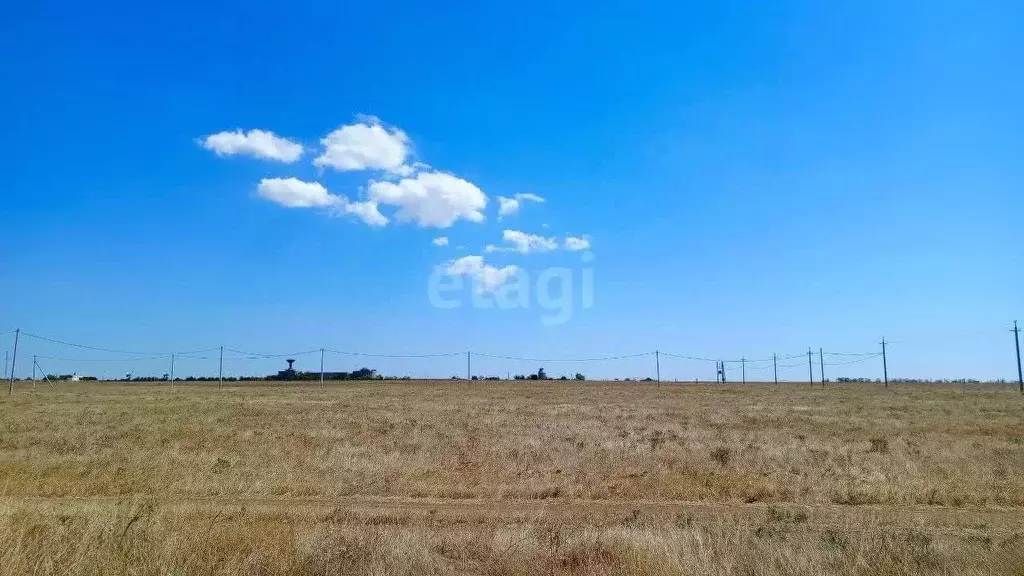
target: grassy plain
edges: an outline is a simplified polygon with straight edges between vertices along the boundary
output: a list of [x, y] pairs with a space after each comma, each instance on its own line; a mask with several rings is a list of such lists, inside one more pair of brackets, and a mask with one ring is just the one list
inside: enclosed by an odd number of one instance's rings
[[1024, 398], [1008, 387], [976, 386], [780, 385], [712, 386], [609, 383], [409, 382], [229, 386], [225, 387], [64, 383], [56, 388], [20, 389], [0, 403], [0, 574], [721, 574], [1024, 574]]

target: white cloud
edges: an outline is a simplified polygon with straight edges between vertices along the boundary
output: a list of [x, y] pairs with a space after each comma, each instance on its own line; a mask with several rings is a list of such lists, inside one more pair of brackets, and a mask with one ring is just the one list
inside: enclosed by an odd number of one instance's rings
[[409, 138], [401, 129], [384, 127], [375, 117], [365, 117], [363, 122], [343, 126], [331, 132], [320, 141], [324, 148], [321, 155], [314, 160], [314, 164], [321, 167], [329, 167], [342, 171], [349, 171], [373, 169], [408, 177], [414, 170], [406, 164], [406, 159], [410, 152], [411, 143]]
[[294, 178], [266, 178], [261, 180], [257, 188], [257, 194], [261, 197], [289, 208], [302, 208], [336, 206], [345, 201], [340, 197], [329, 193], [325, 187], [316, 182], [307, 182]]
[[348, 214], [356, 216], [369, 226], [378, 227], [384, 226], [390, 221], [387, 217], [380, 213], [377, 202], [373, 201], [363, 201], [351, 202], [343, 198], [343, 202], [339, 207], [339, 211]]
[[301, 145], [286, 139], [276, 136], [273, 132], [254, 129], [246, 133], [240, 130], [229, 132], [225, 131], [207, 136], [201, 141], [202, 147], [215, 152], [218, 156], [241, 155], [246, 155], [269, 160], [275, 160], [287, 163], [293, 163], [301, 157], [304, 151]]
[[257, 188], [257, 194], [261, 197], [289, 208], [314, 208], [318, 207], [329, 208], [332, 214], [346, 214], [355, 216], [370, 226], [385, 226], [390, 220], [379, 212], [377, 203], [373, 201], [361, 201], [353, 202], [344, 196], [332, 194], [319, 182], [307, 182], [294, 178], [268, 178], [261, 180]]
[[371, 181], [368, 188], [370, 199], [384, 205], [396, 206], [398, 209], [395, 215], [398, 220], [415, 222], [422, 227], [446, 228], [461, 219], [479, 223], [485, 219], [482, 210], [486, 207], [487, 197], [477, 186], [465, 180], [443, 172], [422, 172], [411, 178], [403, 178], [399, 182], [379, 181]]
[[498, 215], [499, 219], [505, 216], [509, 216], [517, 213], [521, 207], [523, 202], [531, 202], [542, 203], [546, 201], [543, 198], [537, 195], [530, 193], [520, 193], [511, 198], [500, 196], [498, 197], [499, 205]]
[[503, 230], [503, 240], [512, 246], [501, 247], [492, 245], [486, 245], [485, 252], [515, 251], [523, 254], [527, 254], [533, 252], [545, 252], [557, 249], [558, 244], [555, 239], [527, 233], [516, 230]]
[[445, 247], [449, 245], [449, 240], [447, 236], [443, 236], [432, 239], [433, 245], [440, 247]]
[[[322, 154], [313, 161], [315, 165], [344, 171], [375, 170], [379, 174], [367, 184], [365, 198], [355, 202], [343, 195], [332, 194], [323, 185], [294, 178], [264, 178], [256, 188], [259, 196], [284, 206], [294, 208], [328, 208], [333, 215], [353, 215], [371, 226], [385, 226], [392, 220], [414, 222], [421, 227], [447, 228], [460, 220], [482, 223], [488, 198], [476, 185], [452, 174], [436, 170], [424, 163], [414, 160], [410, 138], [399, 128], [385, 125], [377, 118], [370, 116], [357, 116], [355, 122], [332, 131], [321, 140]], [[201, 144], [220, 155], [244, 154], [290, 162], [297, 160], [304, 152], [302, 146], [261, 130], [224, 132], [206, 137]], [[515, 200], [542, 202], [541, 198], [532, 194], [519, 194]], [[383, 206], [394, 207], [394, 214], [386, 216], [380, 211]]]
[[518, 272], [519, 268], [513, 265], [498, 268], [485, 263], [483, 257], [478, 255], [470, 255], [453, 260], [442, 266], [446, 274], [454, 276], [466, 276], [471, 278], [474, 282], [475, 289], [479, 292], [493, 291], [497, 289]]
[[516, 213], [519, 208], [519, 202], [513, 198], [509, 198], [500, 196], [498, 197], [499, 207], [498, 214], [499, 218]]
[[585, 236], [579, 237], [566, 236], [563, 245], [566, 250], [573, 251], [580, 251], [589, 249], [591, 245], [590, 242], [589, 237]]

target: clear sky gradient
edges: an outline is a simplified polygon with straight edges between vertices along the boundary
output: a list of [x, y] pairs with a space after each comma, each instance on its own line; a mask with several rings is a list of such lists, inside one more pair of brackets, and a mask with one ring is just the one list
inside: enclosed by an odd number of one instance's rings
[[[242, 2], [110, 3], [14, 3], [0, 23], [3, 185], [0, 213], [0, 331], [14, 329], [109, 348], [162, 352], [218, 347], [281, 353], [321, 348], [382, 353], [473, 351], [524, 357], [588, 357], [662, 350], [701, 357], [759, 358], [817, 350], [872, 353], [883, 335], [891, 341], [890, 376], [1016, 378], [1010, 322], [1024, 319], [1024, 67], [1024, 18], [1020, 2], [577, 2], [460, 3]], [[473, 184], [488, 198], [479, 223], [465, 218], [440, 228], [399, 220], [393, 205], [379, 207], [390, 222], [380, 227], [332, 210], [286, 208], [256, 193], [262, 178], [299, 178], [356, 202], [374, 197], [369, 182], [399, 180], [378, 171], [346, 171], [314, 166], [328, 132], [366, 120], [366, 114], [407, 135], [410, 157]], [[428, 299], [428, 279], [435, 267], [474, 254], [496, 269], [514, 265], [534, 276], [554, 265], [581, 272], [581, 253], [561, 248], [564, 236], [589, 238], [595, 301], [560, 325], [544, 324], [541, 309], [474, 309], [468, 288], [457, 310], [437, 309]], [[201, 144], [208, 134], [261, 129], [302, 145], [307, 153], [293, 163], [216, 153]], [[444, 376], [466, 373], [464, 357], [412, 360], [332, 357], [327, 369], [374, 366], [387, 373]], [[653, 377], [653, 358], [547, 366], [549, 373]], [[165, 360], [116, 364], [50, 360], [46, 371], [165, 373]], [[559, 248], [526, 254], [500, 250], [504, 229], [556, 239]], [[111, 354], [62, 347], [28, 338], [20, 353], [83, 359], [110, 359]], [[663, 358], [663, 377], [713, 379], [713, 365]], [[477, 374], [536, 371], [535, 363], [478, 358]], [[499, 197], [526, 193], [544, 197], [499, 220]], [[829, 375], [881, 376], [880, 361], [832, 368]], [[231, 360], [229, 372], [265, 373], [283, 361]], [[216, 371], [215, 360], [180, 360], [179, 374]], [[299, 368], [318, 369], [317, 354], [300, 358]], [[30, 374], [31, 362], [19, 362], [18, 376]]]

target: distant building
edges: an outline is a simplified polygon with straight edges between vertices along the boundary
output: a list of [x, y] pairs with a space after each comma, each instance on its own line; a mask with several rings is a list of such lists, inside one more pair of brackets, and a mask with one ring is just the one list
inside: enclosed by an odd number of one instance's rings
[[[278, 371], [275, 376], [268, 376], [267, 378], [273, 380], [283, 380], [287, 381], [304, 380], [319, 380], [321, 376], [320, 371], [300, 371], [295, 369], [293, 365], [295, 359], [288, 359], [288, 368]], [[373, 380], [381, 378], [376, 369], [362, 368], [352, 372], [323, 372], [323, 378], [326, 380]]]
[[296, 380], [297, 373], [293, 367], [294, 359], [287, 359], [288, 367], [287, 369], [279, 371], [277, 375], [277, 379], [282, 380]]

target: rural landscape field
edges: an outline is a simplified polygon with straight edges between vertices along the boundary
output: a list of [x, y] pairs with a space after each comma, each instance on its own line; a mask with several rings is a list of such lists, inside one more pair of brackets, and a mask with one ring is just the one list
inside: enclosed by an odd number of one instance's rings
[[18, 389], [0, 405], [0, 574], [744, 574], [1023, 574], [1024, 556], [1024, 399], [1011, 387], [932, 385], [720, 385], [572, 382], [379, 382], [310, 384], [255, 383], [218, 390], [215, 384], [185, 386], [72, 383]]

